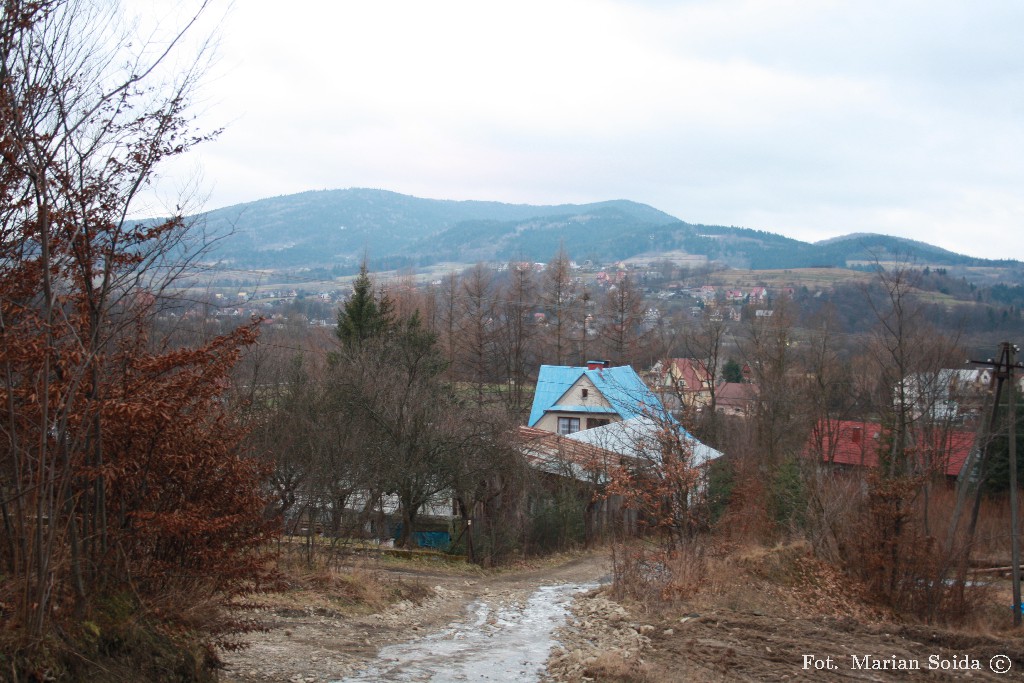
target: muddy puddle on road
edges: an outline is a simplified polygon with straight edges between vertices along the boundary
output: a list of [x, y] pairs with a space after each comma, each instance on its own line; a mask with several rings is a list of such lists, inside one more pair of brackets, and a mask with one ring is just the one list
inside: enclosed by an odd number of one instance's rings
[[451, 624], [441, 631], [410, 642], [382, 648], [373, 664], [358, 674], [344, 679], [340, 683], [388, 681], [445, 683], [464, 681], [537, 681], [543, 673], [548, 655], [555, 642], [552, 632], [565, 623], [569, 605], [574, 594], [595, 588], [597, 584], [563, 584], [539, 587], [524, 603], [504, 605], [495, 609], [484, 600], [471, 603], [466, 620]]

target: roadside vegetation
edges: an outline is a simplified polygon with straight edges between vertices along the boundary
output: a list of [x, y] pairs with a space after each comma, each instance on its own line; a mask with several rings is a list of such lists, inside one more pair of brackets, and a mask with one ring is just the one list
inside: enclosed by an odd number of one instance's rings
[[126, 220], [159, 163], [209, 138], [191, 128], [189, 109], [203, 54], [189, 67], [160, 79], [184, 38], [184, 29], [159, 47], [132, 34], [113, 4], [74, 0], [6, 1], [0, 25], [0, 390], [0, 520], [0, 680], [211, 680], [217, 645], [230, 646], [247, 627], [224, 609], [231, 599], [258, 590], [271, 576], [264, 554], [277, 529], [264, 515], [264, 468], [239, 449], [242, 431], [224, 391], [242, 350], [255, 342], [258, 325], [244, 324], [217, 336], [175, 346], [154, 330], [153, 322], [167, 302], [167, 288], [197, 252], [181, 213], [157, 224], [138, 225]]

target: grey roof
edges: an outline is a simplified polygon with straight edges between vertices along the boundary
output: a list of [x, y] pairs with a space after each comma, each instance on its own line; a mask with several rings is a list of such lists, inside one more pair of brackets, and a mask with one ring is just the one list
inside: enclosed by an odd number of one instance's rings
[[[664, 426], [652, 418], [642, 416], [569, 434], [566, 438], [600, 447], [620, 454], [653, 462], [660, 462], [661, 456], [658, 437]], [[701, 442], [687, 432], [680, 426], [676, 425], [680, 432], [684, 441], [692, 447], [692, 465], [698, 467], [722, 456], [721, 452]]]

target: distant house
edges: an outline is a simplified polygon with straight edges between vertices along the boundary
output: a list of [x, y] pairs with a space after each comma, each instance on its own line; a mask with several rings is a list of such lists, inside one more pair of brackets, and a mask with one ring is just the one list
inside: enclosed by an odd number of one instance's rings
[[702, 409], [709, 404], [712, 396], [711, 375], [702, 361], [688, 358], [673, 358], [658, 362], [652, 367], [651, 372], [664, 404], [671, 408]]
[[754, 411], [759, 391], [758, 386], [747, 382], [735, 383], [726, 382], [718, 386], [715, 393], [716, 405], [716, 411], [729, 415], [746, 417], [752, 415]]
[[590, 361], [586, 367], [541, 366], [528, 427], [551, 432], [634, 459], [654, 464], [660, 461], [662, 438], [666, 429], [676, 430], [681, 441], [691, 448], [695, 466], [722, 456], [720, 452], [701, 443], [692, 436], [668, 414], [660, 400], [630, 366], [608, 367], [605, 361]]
[[[903, 396], [908, 408], [915, 417], [927, 416], [934, 421], [945, 420], [959, 421], [968, 414], [979, 414], [984, 403], [984, 399], [992, 379], [992, 371], [988, 368], [970, 368], [966, 369], [942, 369], [934, 372], [918, 373], [907, 376], [903, 381]], [[1024, 377], [1017, 377], [1017, 391], [1024, 391]], [[899, 402], [899, 385], [894, 390], [894, 404]]]
[[[885, 448], [885, 431], [879, 423], [857, 421], [823, 420], [814, 427], [804, 453], [826, 465], [842, 469], [872, 469], [879, 466], [881, 449]], [[941, 430], [927, 431], [918, 429], [913, 435], [917, 445], [912, 452], [913, 464], [917, 472], [929, 474], [941, 474], [954, 480], [960, 473], [974, 445], [975, 435], [970, 432], [958, 430]]]
[[716, 290], [715, 286], [709, 285], [705, 285], [700, 287], [696, 294], [696, 297], [702, 300], [706, 301], [715, 299], [716, 295]]
[[601, 270], [595, 277], [596, 283], [605, 286], [614, 285], [623, 281], [627, 276], [627, 272], [624, 270]]
[[589, 361], [586, 367], [541, 365], [528, 426], [565, 435], [642, 415], [646, 412], [662, 410], [662, 403], [630, 366], [609, 367], [608, 361]]

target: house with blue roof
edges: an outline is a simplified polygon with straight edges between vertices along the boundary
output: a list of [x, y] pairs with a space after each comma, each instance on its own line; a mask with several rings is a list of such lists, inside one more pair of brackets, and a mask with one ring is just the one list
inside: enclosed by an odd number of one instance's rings
[[589, 361], [586, 367], [541, 366], [528, 427], [559, 434], [576, 441], [609, 450], [639, 461], [658, 462], [661, 457], [661, 441], [659, 435], [667, 422], [676, 426], [681, 439], [691, 451], [694, 465], [700, 467], [719, 457], [722, 453], [700, 442], [691, 435], [667, 412], [658, 398], [630, 366], [609, 367], [606, 361]]
[[608, 361], [589, 361], [586, 367], [541, 365], [528, 426], [566, 436], [579, 431], [600, 427], [611, 423], [651, 414], [657, 415], [663, 412], [662, 404], [634, 370], [628, 366], [609, 367]]

